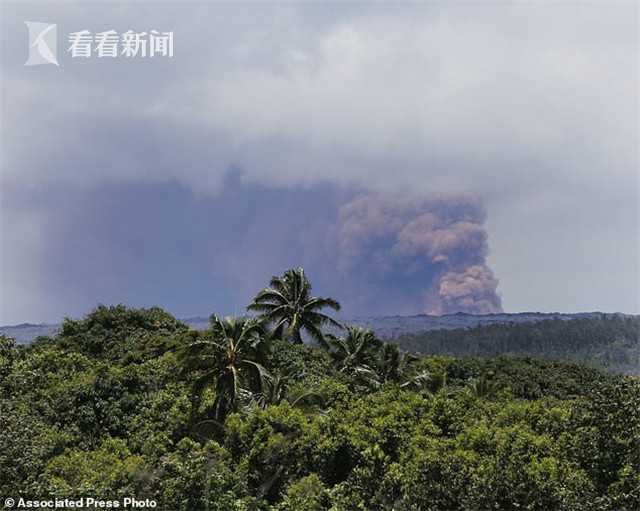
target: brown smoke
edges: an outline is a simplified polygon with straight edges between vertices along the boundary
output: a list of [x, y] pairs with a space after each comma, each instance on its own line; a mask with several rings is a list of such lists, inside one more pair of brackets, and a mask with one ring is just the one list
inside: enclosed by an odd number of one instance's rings
[[437, 295], [438, 300], [434, 306], [429, 312], [436, 314], [441, 314], [456, 311], [461, 311], [479, 314], [501, 312], [501, 301], [496, 292], [498, 282], [490, 268], [483, 264], [469, 267], [461, 272], [447, 272], [440, 278]]
[[[333, 234], [337, 249], [337, 267], [347, 281], [355, 274], [360, 297], [379, 297], [399, 312], [421, 312], [439, 314], [458, 312], [489, 313], [501, 311], [501, 301], [496, 291], [498, 282], [485, 262], [488, 251], [487, 236], [484, 226], [486, 215], [480, 199], [472, 196], [458, 196], [419, 198], [365, 194], [357, 197], [340, 207]], [[377, 310], [376, 304], [370, 304], [370, 308]]]

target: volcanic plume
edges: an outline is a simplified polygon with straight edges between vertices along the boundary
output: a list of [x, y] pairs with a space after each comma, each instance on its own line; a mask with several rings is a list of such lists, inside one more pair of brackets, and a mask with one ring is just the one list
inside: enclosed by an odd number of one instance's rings
[[412, 313], [421, 312], [439, 314], [456, 312], [489, 313], [501, 311], [501, 301], [496, 291], [498, 281], [486, 263], [488, 250], [487, 235], [484, 225], [486, 214], [479, 198], [467, 195], [413, 198], [369, 193], [359, 195], [339, 207], [336, 223], [332, 226], [331, 235], [335, 242], [336, 267], [344, 282], [350, 282], [353, 287], [346, 286], [359, 309], [368, 309], [378, 313], [391, 312]]

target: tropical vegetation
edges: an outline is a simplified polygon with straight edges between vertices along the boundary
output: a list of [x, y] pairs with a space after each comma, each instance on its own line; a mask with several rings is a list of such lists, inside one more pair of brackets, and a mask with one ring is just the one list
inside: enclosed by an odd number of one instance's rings
[[159, 308], [140, 309], [100, 306], [82, 320], [66, 320], [59, 334], [24, 346], [0, 336], [0, 495], [16, 497], [94, 497], [154, 499], [165, 510], [496, 510], [634, 510], [640, 508], [640, 381], [634, 377], [606, 372], [580, 364], [534, 358], [415, 355], [377, 338], [373, 332], [354, 326], [342, 328], [326, 311], [340, 308], [334, 299], [312, 297], [310, 284], [300, 268], [273, 279], [248, 307], [252, 314], [237, 319], [212, 316], [207, 331], [194, 331]]

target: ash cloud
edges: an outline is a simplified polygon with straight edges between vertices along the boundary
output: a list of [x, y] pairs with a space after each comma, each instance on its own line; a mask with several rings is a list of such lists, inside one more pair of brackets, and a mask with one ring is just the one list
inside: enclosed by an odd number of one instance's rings
[[[377, 193], [331, 185], [285, 188], [245, 181], [238, 172], [227, 174], [217, 195], [202, 197], [178, 182], [103, 184], [91, 189], [67, 187], [12, 187], [11, 201], [38, 204], [31, 218], [40, 228], [38, 248], [32, 251], [34, 272], [25, 281], [36, 286], [31, 303], [21, 305], [39, 311], [36, 320], [57, 321], [65, 315], [80, 316], [99, 303], [126, 303], [133, 306], [160, 305], [180, 317], [211, 314], [241, 314], [254, 294], [268, 282], [268, 278], [292, 266], [304, 265], [318, 294], [334, 296], [342, 302], [344, 316], [463, 312], [494, 312], [501, 309], [496, 291], [497, 281], [486, 264], [487, 238], [484, 226], [485, 213], [480, 199], [469, 196], [423, 197]], [[19, 249], [23, 239], [14, 240]]]
[[360, 308], [381, 313], [389, 312], [442, 314], [456, 312], [489, 313], [502, 311], [501, 300], [496, 291], [498, 282], [486, 262], [488, 250], [487, 234], [484, 225], [486, 214], [479, 198], [465, 195], [415, 198], [396, 195], [364, 194], [339, 207], [338, 219], [333, 231], [337, 248], [337, 269], [348, 279], [354, 279], [354, 299]]

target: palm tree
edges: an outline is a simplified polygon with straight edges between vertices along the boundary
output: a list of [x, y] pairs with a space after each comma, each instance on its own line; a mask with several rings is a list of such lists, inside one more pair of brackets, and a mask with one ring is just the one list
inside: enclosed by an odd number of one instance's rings
[[377, 351], [374, 361], [369, 365], [358, 365], [354, 370], [358, 378], [369, 388], [377, 389], [387, 383], [394, 382], [400, 385], [400, 388], [415, 390], [424, 390], [429, 388], [433, 383], [433, 379], [430, 371], [412, 372], [411, 367], [412, 363], [418, 360], [418, 357], [403, 351], [402, 352], [397, 345], [390, 343], [383, 343]]
[[375, 363], [377, 352], [382, 343], [375, 336], [372, 330], [356, 326], [352, 326], [347, 329], [347, 334], [343, 337], [338, 337], [332, 336], [328, 337], [328, 344], [331, 350], [331, 355], [338, 363], [341, 372], [354, 371], [360, 367], [371, 368]]
[[335, 299], [311, 296], [311, 284], [305, 275], [303, 268], [288, 269], [281, 277], [274, 276], [270, 282], [270, 287], [264, 289], [258, 293], [247, 309], [261, 313], [260, 318], [265, 322], [273, 324], [274, 335], [278, 337], [285, 337], [296, 343], [302, 343], [301, 331], [304, 330], [323, 347], [328, 346], [322, 328], [328, 324], [341, 329], [341, 324], [329, 316], [321, 312], [324, 308], [330, 308], [336, 311], [340, 311], [340, 305]]
[[229, 412], [235, 409], [241, 395], [251, 388], [261, 391], [267, 372], [261, 362], [265, 360], [268, 352], [268, 343], [264, 336], [261, 324], [257, 320], [242, 318], [220, 318], [212, 314], [210, 329], [205, 335], [186, 345], [181, 355], [185, 370], [198, 373], [193, 386], [194, 398], [198, 403], [204, 390], [211, 387], [215, 389], [214, 419], [219, 422], [223, 422]]
[[405, 375], [410, 365], [418, 359], [417, 357], [401, 350], [396, 344], [388, 343], [384, 343], [380, 350], [376, 366], [376, 371], [383, 382], [392, 381], [400, 381]]
[[493, 378], [493, 372], [490, 370], [488, 374], [482, 374], [479, 378], [473, 379], [469, 382], [468, 386], [472, 393], [477, 397], [481, 398], [485, 398], [495, 393], [499, 388], [498, 384]]
[[244, 409], [249, 412], [256, 408], [264, 409], [271, 405], [276, 405], [285, 402], [289, 403], [293, 407], [298, 407], [310, 410], [315, 408], [319, 405], [323, 404], [323, 396], [314, 390], [307, 388], [306, 389], [298, 388], [292, 389], [290, 382], [291, 376], [285, 373], [279, 372], [266, 374], [264, 378], [261, 391], [248, 395]]

